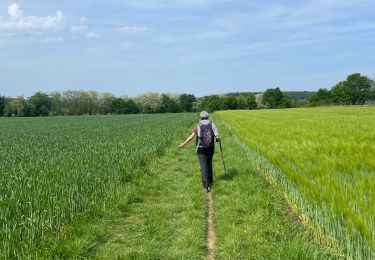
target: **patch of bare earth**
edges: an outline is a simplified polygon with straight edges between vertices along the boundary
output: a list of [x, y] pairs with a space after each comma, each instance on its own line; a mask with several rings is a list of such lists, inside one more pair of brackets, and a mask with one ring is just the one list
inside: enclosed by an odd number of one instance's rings
[[213, 223], [213, 205], [212, 192], [209, 192], [208, 194], [208, 198], [207, 202], [208, 210], [207, 230], [207, 242], [208, 252], [207, 259], [210, 260], [214, 260], [215, 258], [215, 248], [216, 236]]

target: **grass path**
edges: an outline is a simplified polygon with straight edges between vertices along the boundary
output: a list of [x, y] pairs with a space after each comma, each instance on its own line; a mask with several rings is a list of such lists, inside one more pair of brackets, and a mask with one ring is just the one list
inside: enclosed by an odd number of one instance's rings
[[208, 212], [207, 223], [207, 248], [208, 250], [207, 255], [207, 259], [210, 260], [214, 260], [215, 258], [215, 250], [216, 238], [216, 234], [213, 221], [214, 214], [213, 203], [212, 193], [210, 192], [211, 193], [207, 193], [207, 208]]
[[108, 224], [109, 235], [88, 252], [85, 257], [100, 259], [290, 259], [332, 259], [320, 246], [309, 240], [308, 234], [291, 211], [283, 198], [265, 179], [246, 154], [246, 150], [241, 146], [218, 118], [214, 118], [224, 139], [223, 144], [228, 173], [224, 175], [218, 147], [214, 159], [214, 184], [212, 193], [207, 195], [201, 185], [198, 160], [194, 152], [194, 145], [190, 144], [183, 150], [177, 150], [178, 140], [168, 149], [162, 157], [153, 161], [144, 173], [144, 177], [136, 179], [135, 185], [139, 190], [131, 205]]
[[204, 259], [206, 252], [206, 201], [205, 192], [201, 185], [197, 161], [192, 144], [184, 150], [177, 150], [177, 140], [166, 152], [164, 156], [152, 162], [150, 166], [144, 173], [145, 178], [138, 178], [135, 186], [139, 186], [138, 197], [125, 214], [119, 215], [117, 220], [108, 228], [114, 231], [108, 240], [103, 242], [95, 251], [94, 258], [101, 259]]

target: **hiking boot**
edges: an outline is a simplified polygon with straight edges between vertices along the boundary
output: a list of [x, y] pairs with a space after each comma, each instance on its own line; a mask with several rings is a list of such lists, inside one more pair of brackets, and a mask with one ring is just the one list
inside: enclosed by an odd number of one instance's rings
[[210, 192], [211, 191], [211, 187], [209, 186], [206, 188], [207, 192]]

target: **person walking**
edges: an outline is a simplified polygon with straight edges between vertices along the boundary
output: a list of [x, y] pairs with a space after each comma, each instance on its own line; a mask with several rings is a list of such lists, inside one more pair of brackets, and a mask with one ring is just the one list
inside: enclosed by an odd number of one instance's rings
[[203, 187], [210, 193], [213, 183], [213, 172], [212, 161], [215, 149], [215, 138], [217, 143], [220, 139], [216, 125], [209, 118], [209, 113], [203, 110], [200, 114], [200, 119], [201, 119], [190, 136], [183, 142], [179, 146], [182, 150], [186, 145], [196, 137], [196, 150], [200, 164], [201, 175]]

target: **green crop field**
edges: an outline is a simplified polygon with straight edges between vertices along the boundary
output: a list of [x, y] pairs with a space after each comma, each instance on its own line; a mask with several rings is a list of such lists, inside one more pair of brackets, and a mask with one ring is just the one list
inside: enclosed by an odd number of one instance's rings
[[345, 255], [359, 259], [370, 259], [374, 257], [375, 242], [375, 107], [340, 107], [338, 108], [323, 108], [251, 111], [224, 111], [218, 113], [222, 120], [226, 122], [241, 141], [254, 151], [263, 157], [277, 168], [272, 168], [275, 177], [289, 193], [290, 198], [304, 215], [316, 224], [316, 228], [329, 237], [333, 235], [345, 250]]
[[65, 236], [71, 226], [76, 222], [100, 217], [113, 206], [126, 200], [127, 193], [126, 184], [132, 180], [135, 170], [148, 162], [151, 158], [161, 154], [175, 136], [193, 122], [195, 115], [191, 114], [173, 115], [102, 116], [82, 117], [28, 118], [0, 118], [0, 258], [37, 258], [50, 255], [45, 246], [52, 241], [57, 241]]
[[[209, 240], [207, 235], [208, 197], [201, 184], [198, 161], [193, 141], [183, 151], [177, 147], [189, 135], [198, 119], [196, 114], [164, 114], [157, 115], [95, 116], [20, 118], [0, 118], [0, 259], [9, 259], [203, 259], [207, 257]], [[374, 258], [375, 210], [374, 180], [375, 166], [375, 109], [367, 107], [246, 111], [222, 111], [212, 116], [222, 137], [227, 173], [224, 173], [218, 146], [214, 158], [214, 184], [212, 194], [212, 221], [216, 236], [213, 253], [219, 259], [338, 259], [342, 258], [369, 259]]]

